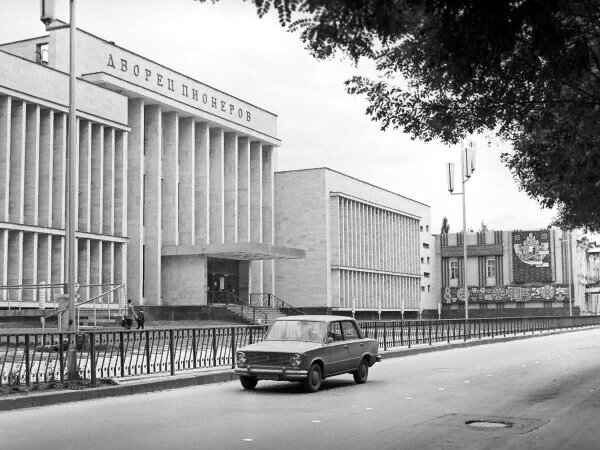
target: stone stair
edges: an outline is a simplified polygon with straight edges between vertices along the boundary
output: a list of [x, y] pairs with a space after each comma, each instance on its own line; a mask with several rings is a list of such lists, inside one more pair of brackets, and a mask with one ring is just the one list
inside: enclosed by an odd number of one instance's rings
[[93, 308], [84, 308], [79, 311], [79, 325], [80, 329], [98, 329], [102, 328], [120, 326], [122, 318], [118, 309], [111, 309], [110, 316], [107, 310], [103, 309], [96, 309], [96, 320], [94, 324], [94, 313]]
[[226, 305], [228, 310], [243, 318], [248, 324], [270, 325], [275, 320], [282, 317], [286, 317], [286, 315], [278, 309], [265, 306], [259, 306], [253, 307], [237, 305]]

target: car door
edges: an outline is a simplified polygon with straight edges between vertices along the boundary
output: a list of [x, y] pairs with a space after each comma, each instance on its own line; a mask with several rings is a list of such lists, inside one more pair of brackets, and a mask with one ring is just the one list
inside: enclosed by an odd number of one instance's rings
[[343, 336], [344, 334], [344, 341], [348, 347], [349, 357], [347, 370], [353, 370], [358, 368], [364, 351], [364, 341], [362, 340], [354, 322], [352, 321], [341, 321]]
[[[328, 336], [329, 364], [326, 369], [326, 373], [329, 374], [345, 371], [349, 364], [350, 355], [348, 346], [343, 339], [341, 324], [340, 322], [331, 322], [329, 325]], [[332, 338], [334, 342], [330, 342]]]

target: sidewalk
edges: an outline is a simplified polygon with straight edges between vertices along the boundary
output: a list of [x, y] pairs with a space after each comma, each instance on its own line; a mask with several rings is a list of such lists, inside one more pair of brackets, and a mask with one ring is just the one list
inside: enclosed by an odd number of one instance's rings
[[[0, 411], [4, 411], [78, 401], [151, 392], [161, 390], [232, 381], [238, 378], [230, 367], [219, 367], [215, 368], [193, 369], [180, 372], [173, 376], [168, 373], [135, 376], [124, 378], [112, 379], [117, 385], [81, 390], [67, 390], [48, 392], [36, 392], [23, 395], [13, 395], [0, 398]], [[561, 330], [532, 334], [491, 338], [473, 339], [466, 341], [442, 342], [430, 344], [420, 344], [411, 348], [406, 347], [394, 347], [380, 352], [383, 359], [411, 356], [430, 352], [498, 343], [588, 330], [588, 327], [571, 330]]]

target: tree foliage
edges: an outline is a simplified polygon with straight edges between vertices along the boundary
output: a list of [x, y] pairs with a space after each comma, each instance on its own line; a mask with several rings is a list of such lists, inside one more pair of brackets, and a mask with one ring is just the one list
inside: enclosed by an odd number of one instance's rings
[[441, 230], [441, 234], [449, 234], [450, 230], [450, 226], [448, 220], [446, 216], [444, 216], [442, 220]]
[[600, 231], [600, 153], [598, 132], [600, 120], [600, 0], [307, 0], [252, 0], [261, 16], [274, 8], [283, 27], [297, 32], [313, 56], [320, 59], [328, 58], [339, 52], [356, 62], [363, 57], [375, 61], [379, 77], [375, 79], [357, 76], [347, 80], [347, 92], [365, 96], [368, 101], [367, 114], [384, 128], [398, 128], [425, 142], [436, 138], [449, 144], [458, 142], [469, 134], [490, 130], [513, 144], [513, 151], [502, 156], [522, 189], [546, 207], [558, 207], [556, 224], [568, 228], [581, 227]]
[[484, 221], [482, 221], [480, 227], [480, 232], [485, 232], [489, 231], [489, 229], [487, 225]]

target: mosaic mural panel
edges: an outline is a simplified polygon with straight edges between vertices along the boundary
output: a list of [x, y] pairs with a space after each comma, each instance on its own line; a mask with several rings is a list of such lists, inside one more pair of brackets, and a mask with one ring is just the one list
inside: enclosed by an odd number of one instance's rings
[[[475, 303], [519, 302], [540, 301], [567, 301], [569, 296], [569, 285], [553, 285], [531, 286], [524, 287], [522, 286], [493, 286], [487, 287], [481, 286], [469, 287], [469, 303]], [[464, 303], [464, 288], [448, 287], [442, 288], [442, 302], [447, 305], [458, 303]]]
[[551, 234], [549, 230], [542, 230], [538, 231], [513, 231], [512, 238], [513, 247], [512, 251], [513, 269], [513, 278], [515, 283], [528, 282], [549, 282], [553, 281], [551, 264], [551, 257], [550, 238]]

